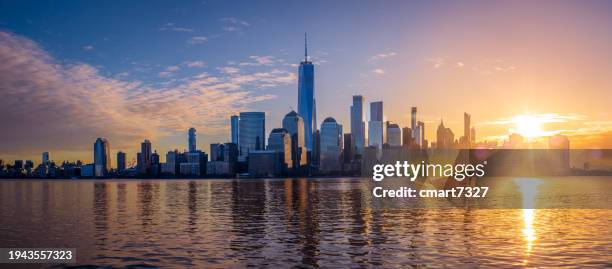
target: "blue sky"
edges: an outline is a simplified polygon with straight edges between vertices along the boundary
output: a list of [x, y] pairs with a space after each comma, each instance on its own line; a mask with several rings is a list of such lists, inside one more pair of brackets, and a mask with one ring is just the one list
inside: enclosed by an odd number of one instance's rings
[[[297, 65], [303, 57], [303, 34], [308, 31], [310, 56], [316, 65], [316, 90], [318, 122], [330, 115], [345, 125], [347, 131], [351, 94], [363, 94], [367, 101], [384, 100], [387, 119], [407, 125], [410, 106], [418, 105], [420, 118], [428, 124], [426, 136], [431, 137], [440, 117], [460, 134], [462, 111], [472, 112], [474, 122], [492, 122], [522, 113], [551, 113], [594, 121], [609, 120], [609, 110], [601, 97], [609, 92], [603, 78], [610, 69], [610, 1], [595, 1], [584, 3], [553, 1], [523, 3], [495, 1], [469, 1], [453, 2], [429, 1], [275, 1], [0, 1], [0, 25], [7, 51], [33, 61], [36, 57], [45, 58], [30, 73], [18, 71], [23, 61], [12, 64], [11, 77], [31, 77], [47, 69], [58, 92], [39, 95], [46, 77], [33, 81], [28, 91], [40, 101], [47, 96], [77, 96], [87, 108], [76, 108], [78, 101], [55, 104], [31, 101], [23, 108], [13, 107], [4, 114], [26, 115], [41, 112], [72, 117], [72, 113], [95, 115], [75, 120], [73, 125], [87, 129], [77, 138], [67, 140], [60, 130], [30, 129], [46, 117], [30, 118], [3, 139], [18, 142], [0, 147], [9, 160], [18, 156], [38, 156], [38, 152], [50, 150], [60, 157], [71, 156], [87, 160], [96, 136], [110, 137], [112, 149], [134, 153], [141, 139], [151, 138], [160, 153], [174, 148], [185, 149], [187, 127], [194, 126], [199, 130], [198, 146], [207, 150], [209, 143], [227, 141], [229, 115], [240, 109], [267, 111], [267, 131], [280, 125], [281, 118], [292, 108], [297, 109]], [[587, 73], [594, 79], [572, 83], [555, 82], [557, 78], [576, 73], [570, 66], [578, 64], [599, 67]], [[571, 109], [566, 106], [576, 99], [571, 93], [575, 85], [589, 85], [590, 97]], [[529, 96], [511, 103], [493, 105], [495, 99], [513, 93]], [[479, 134], [492, 136], [505, 134], [505, 127], [481, 126]], [[107, 128], [94, 128], [88, 119], [99, 115], [111, 120], [102, 120]], [[563, 92], [555, 102], [542, 102], [549, 94]], [[103, 100], [114, 105], [97, 108], [96, 100]], [[33, 131], [26, 141], [18, 141], [25, 131]], [[82, 91], [63, 91], [77, 83]], [[574, 56], [560, 60], [559, 55]], [[588, 42], [577, 42], [587, 36]], [[59, 121], [49, 116], [46, 121]], [[589, 50], [598, 53], [577, 53]]]

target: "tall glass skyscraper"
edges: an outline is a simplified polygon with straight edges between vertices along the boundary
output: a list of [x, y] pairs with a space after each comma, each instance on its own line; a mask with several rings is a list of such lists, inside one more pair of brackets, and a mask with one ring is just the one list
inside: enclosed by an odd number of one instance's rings
[[239, 160], [241, 161], [245, 161], [247, 156], [248, 156], [249, 152], [256, 150], [261, 150], [265, 149], [265, 112], [240, 112], [239, 129], [239, 136], [238, 143], [240, 151]]
[[369, 133], [368, 138], [368, 142], [369, 146], [374, 146], [382, 150], [382, 147], [385, 142], [385, 137], [384, 133], [386, 132], [386, 128], [384, 128], [383, 115], [383, 104], [382, 100], [377, 102], [370, 102], [370, 120], [368, 126], [368, 131]]
[[103, 177], [107, 175], [111, 168], [110, 147], [108, 140], [105, 138], [98, 138], [94, 144], [94, 176], [99, 177]]
[[194, 128], [190, 128], [188, 131], [188, 142], [189, 152], [195, 152], [197, 147], [196, 144], [196, 129]]
[[239, 134], [239, 116], [235, 115], [232, 115], [231, 118], [231, 143], [233, 143], [238, 144]]
[[342, 148], [342, 125], [338, 124], [334, 118], [328, 117], [323, 122], [321, 125], [320, 140], [321, 153], [320, 156], [321, 160], [320, 165], [320, 170], [328, 172], [331, 171], [340, 171], [340, 160]]
[[291, 136], [292, 142], [292, 151], [293, 155], [292, 158], [294, 166], [293, 168], [296, 169], [307, 164], [307, 154], [305, 146], [304, 127], [304, 122], [302, 117], [298, 115], [295, 111], [290, 111], [283, 119], [282, 124], [283, 128], [287, 130]]
[[305, 36], [305, 55], [304, 61], [301, 62], [298, 70], [299, 74], [298, 89], [298, 112], [304, 121], [305, 139], [306, 148], [311, 152], [313, 148], [313, 133], [316, 129], [316, 117], [315, 119], [316, 112], [314, 94], [314, 66], [312, 62], [308, 60], [307, 51], [306, 34]]
[[351, 131], [352, 142], [354, 143], [353, 147], [355, 148], [357, 154], [363, 154], [363, 150], [365, 145], [365, 133], [364, 112], [363, 110], [364, 100], [363, 96], [359, 95], [355, 95], [353, 98], [353, 103], [350, 109]]

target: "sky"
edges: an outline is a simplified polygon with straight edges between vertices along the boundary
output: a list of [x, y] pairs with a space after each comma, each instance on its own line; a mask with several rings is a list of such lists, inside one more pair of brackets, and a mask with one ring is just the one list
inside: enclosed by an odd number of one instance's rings
[[41, 151], [49, 151], [53, 160], [92, 160], [93, 143], [97, 137], [108, 137], [113, 155], [121, 149], [133, 160], [142, 140], [150, 139], [163, 160], [166, 150], [187, 149], [187, 129], [194, 126], [198, 131], [198, 147], [208, 152], [209, 143], [229, 141], [229, 117], [242, 111], [266, 111], [266, 131], [279, 127], [283, 116], [297, 106], [297, 66], [304, 56], [304, 33], [308, 32], [309, 57], [315, 64], [315, 92], [318, 122], [332, 116], [350, 132], [349, 111], [353, 94], [365, 96], [367, 110], [371, 101], [383, 100], [386, 119], [407, 127], [411, 105], [418, 107], [418, 119], [425, 122], [426, 138], [432, 143], [440, 120], [458, 136], [463, 133], [463, 112], [471, 113], [478, 140], [502, 139], [515, 129], [517, 115], [528, 115], [540, 123], [543, 134], [564, 134], [570, 137], [572, 148], [612, 148], [612, 125], [610, 103], [612, 99], [612, 15], [612, 1], [249, 1], [0, 1], [0, 153], [1, 160], [30, 159], [39, 164]]

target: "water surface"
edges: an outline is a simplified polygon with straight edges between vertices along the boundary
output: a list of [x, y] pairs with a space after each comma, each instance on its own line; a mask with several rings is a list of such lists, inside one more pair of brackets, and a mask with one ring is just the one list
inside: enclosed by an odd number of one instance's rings
[[337, 179], [233, 180], [162, 180], [40, 181], [36, 180], [0, 181], [0, 247], [77, 247], [77, 265], [96, 265], [118, 267], [142, 266], [218, 268], [255, 266], [260, 267], [439, 267], [608, 267], [612, 266], [612, 209], [447, 209], [383, 208], [373, 206], [367, 179]]

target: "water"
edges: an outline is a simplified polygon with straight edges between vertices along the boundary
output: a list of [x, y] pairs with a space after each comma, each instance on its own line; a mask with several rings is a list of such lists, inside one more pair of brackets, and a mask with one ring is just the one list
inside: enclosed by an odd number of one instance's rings
[[[437, 209], [377, 208], [372, 206], [368, 179], [283, 179], [242, 181], [230, 180], [191, 180], [19, 181], [0, 181], [0, 247], [77, 247], [77, 265], [98, 265], [112, 267], [139, 267], [143, 266], [217, 268], [254, 266], [259, 267], [488, 267], [612, 267], [612, 209]], [[52, 265], [31, 265], [31, 267], [48, 267]]]

